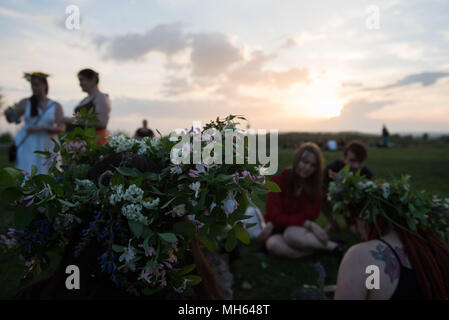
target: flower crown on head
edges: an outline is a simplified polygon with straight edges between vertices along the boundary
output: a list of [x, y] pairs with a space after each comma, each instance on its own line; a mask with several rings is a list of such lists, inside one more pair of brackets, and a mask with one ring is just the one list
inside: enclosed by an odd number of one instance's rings
[[30, 82], [33, 76], [34, 77], [45, 78], [50, 77], [50, 75], [42, 72], [34, 72], [30, 73], [24, 72], [24, 73], [23, 77], [28, 81]]
[[355, 173], [351, 172], [348, 166], [342, 170], [330, 184], [327, 198], [332, 204], [333, 213], [346, 214], [350, 210], [355, 209], [360, 211], [358, 217], [363, 220], [378, 227], [378, 217], [382, 216], [390, 223], [396, 227], [409, 232], [419, 237], [419, 231], [430, 228], [447, 241], [449, 240], [449, 198], [441, 198], [423, 191], [417, 192], [410, 187], [410, 176], [403, 176], [399, 179], [394, 179], [388, 182], [380, 179], [372, 181], [360, 175], [360, 170]]

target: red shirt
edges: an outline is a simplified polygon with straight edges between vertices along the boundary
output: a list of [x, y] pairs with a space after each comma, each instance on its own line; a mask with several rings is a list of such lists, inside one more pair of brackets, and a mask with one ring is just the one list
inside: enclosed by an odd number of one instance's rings
[[266, 207], [265, 221], [273, 224], [275, 231], [280, 231], [289, 226], [303, 226], [306, 220], [316, 220], [320, 214], [321, 204], [320, 198], [313, 203], [310, 198], [303, 189], [299, 197], [295, 197], [289, 187], [287, 170], [284, 170], [281, 174], [272, 178], [271, 181], [275, 182], [281, 188], [282, 192], [277, 193], [273, 192], [269, 193], [267, 198]]

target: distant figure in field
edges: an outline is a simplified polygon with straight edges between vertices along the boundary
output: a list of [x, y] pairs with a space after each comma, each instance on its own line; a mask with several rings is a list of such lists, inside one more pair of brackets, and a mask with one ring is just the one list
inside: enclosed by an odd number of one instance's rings
[[[324, 170], [324, 181], [323, 185], [324, 189], [324, 194], [327, 194], [330, 183], [335, 175], [346, 166], [349, 165], [351, 171], [355, 172], [361, 168], [361, 175], [362, 175], [369, 179], [372, 179], [373, 175], [371, 171], [364, 165], [367, 158], [367, 150], [364, 144], [359, 141], [350, 141], [345, 147], [343, 151], [343, 159], [340, 159], [328, 164]], [[324, 198], [322, 210], [330, 224], [329, 229], [336, 231], [340, 229], [332, 214], [332, 205]], [[347, 219], [347, 224], [351, 231], [355, 232], [353, 224], [350, 220]]]
[[134, 138], [135, 139], [141, 140], [142, 139], [145, 137], [153, 138], [154, 136], [154, 134], [152, 130], [147, 127], [148, 123], [146, 119], [144, 119], [142, 123], [143, 127], [138, 129], [135, 133]]
[[329, 151], [337, 151], [338, 149], [338, 145], [336, 141], [334, 140], [331, 140], [327, 141], [327, 142], [326, 146]]
[[384, 123], [382, 131], [382, 139], [381, 146], [386, 148], [389, 147], [389, 133]]

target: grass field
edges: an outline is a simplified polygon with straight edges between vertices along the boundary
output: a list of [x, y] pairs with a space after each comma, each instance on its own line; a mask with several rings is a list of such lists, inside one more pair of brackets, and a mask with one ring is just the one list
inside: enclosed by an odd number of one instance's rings
[[[324, 265], [327, 275], [325, 284], [335, 284], [339, 263], [339, 258], [323, 253], [317, 253], [305, 258], [292, 260], [270, 257], [263, 253], [262, 248], [255, 243], [248, 246], [241, 245], [239, 249], [239, 258], [231, 261], [231, 270], [234, 275], [234, 299], [292, 299], [294, 291], [304, 284], [313, 285], [317, 282], [317, 272], [312, 265], [319, 261]], [[449, 197], [449, 146], [440, 148], [408, 148], [386, 149], [370, 149], [367, 165], [377, 177], [386, 178], [398, 177], [405, 173], [412, 176], [412, 185], [419, 189], [423, 189], [439, 195]], [[2, 255], [0, 259], [0, 298], [8, 298], [18, 291], [20, 270], [15, 259], [11, 256]], [[294, 150], [290, 149], [279, 150], [279, 164], [278, 173], [287, 166], [291, 165]], [[325, 152], [324, 156], [327, 163], [341, 157], [341, 152]], [[356, 243], [358, 239], [344, 231], [339, 235], [350, 243]], [[6, 158], [6, 154], [0, 152], [0, 168], [9, 165]], [[263, 213], [265, 205], [265, 198], [256, 199], [256, 203]], [[0, 232], [4, 232], [7, 222], [0, 216]], [[325, 217], [319, 216], [318, 223], [323, 226], [327, 223]]]

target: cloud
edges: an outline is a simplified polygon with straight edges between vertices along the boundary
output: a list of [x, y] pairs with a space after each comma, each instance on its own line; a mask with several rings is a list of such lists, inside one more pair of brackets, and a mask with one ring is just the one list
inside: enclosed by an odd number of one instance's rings
[[194, 88], [191, 83], [190, 84], [186, 77], [183, 78], [174, 76], [171, 76], [167, 77], [164, 83], [164, 88], [159, 92], [161, 93], [165, 96], [176, 96], [190, 91]]
[[326, 38], [326, 34], [321, 33], [317, 34], [314, 34], [306, 32], [302, 32], [296, 37], [288, 37], [281, 49], [287, 49], [303, 45], [308, 42], [324, 39]]
[[280, 89], [286, 89], [293, 85], [293, 84], [302, 82], [307, 83], [311, 82], [308, 69], [291, 68], [286, 70], [281, 71], [265, 70], [264, 65], [277, 57], [275, 54], [267, 54], [259, 50], [253, 52], [251, 58], [234, 70], [228, 75], [227, 82], [225, 86], [230, 87], [246, 86], [259, 87], [270, 87]]
[[409, 75], [393, 84], [387, 85], [379, 89], [388, 89], [392, 88], [405, 86], [416, 83], [421, 83], [422, 86], [430, 86], [436, 83], [437, 80], [441, 78], [449, 77], [449, 73], [445, 72], [424, 72], [422, 73]]
[[228, 70], [231, 65], [239, 61], [243, 60], [242, 50], [233, 44], [229, 36], [221, 33], [204, 33], [200, 34], [195, 34], [191, 36], [192, 40], [192, 51], [191, 55], [192, 71], [192, 76], [213, 77], [219, 75]]
[[93, 40], [96, 45], [103, 50], [105, 58], [119, 61], [138, 60], [142, 60], [147, 53], [154, 52], [158, 52], [168, 56], [174, 55], [187, 48], [188, 44], [188, 37], [183, 31], [180, 24], [170, 24], [158, 25], [143, 34], [135, 33], [130, 33], [125, 35], [113, 37], [96, 36]]

